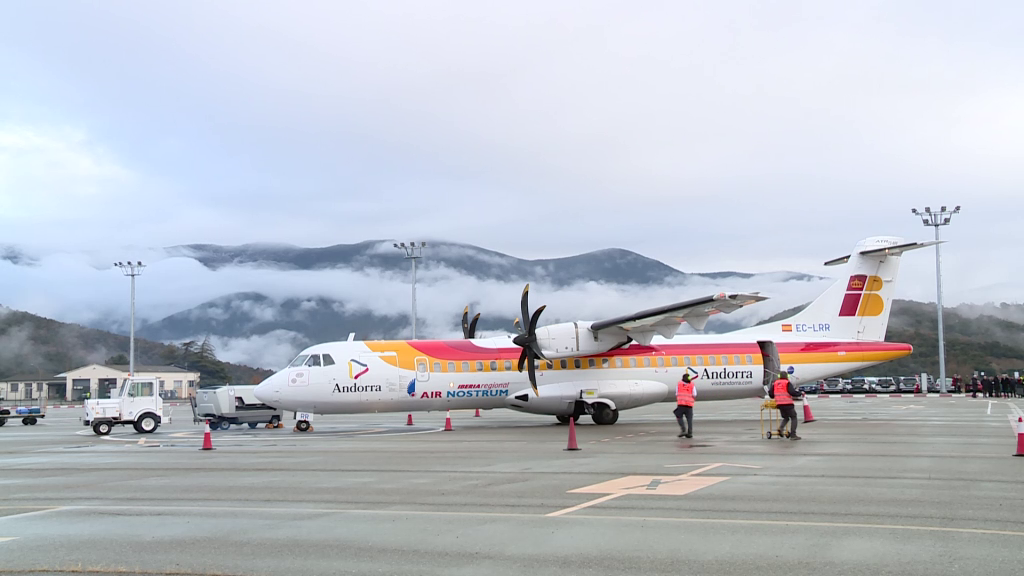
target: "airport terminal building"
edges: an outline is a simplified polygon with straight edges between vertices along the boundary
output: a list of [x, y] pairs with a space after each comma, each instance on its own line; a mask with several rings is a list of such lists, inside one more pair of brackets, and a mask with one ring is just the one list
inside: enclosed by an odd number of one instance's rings
[[[50, 377], [29, 375], [9, 377], [0, 381], [0, 397], [10, 402], [27, 402], [45, 399], [49, 401], [81, 401], [87, 398], [107, 398], [114, 394], [120, 383], [129, 376], [129, 365], [117, 365], [91, 364]], [[140, 378], [154, 378], [158, 380], [161, 393], [166, 399], [194, 397], [200, 377], [200, 373], [171, 366], [136, 365], [136, 376]]]

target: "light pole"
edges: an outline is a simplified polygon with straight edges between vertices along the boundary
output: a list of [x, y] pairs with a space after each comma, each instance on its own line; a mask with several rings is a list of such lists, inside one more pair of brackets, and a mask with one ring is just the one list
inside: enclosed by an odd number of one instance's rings
[[131, 304], [130, 327], [130, 343], [129, 366], [129, 377], [134, 377], [134, 365], [135, 355], [134, 336], [135, 324], [134, 320], [135, 312], [135, 277], [141, 275], [145, 266], [140, 260], [135, 263], [128, 261], [126, 262], [116, 262], [114, 265], [120, 268], [125, 276], [131, 277]]
[[[960, 212], [960, 206], [956, 206], [953, 211], [948, 211], [946, 206], [942, 206], [939, 211], [931, 211], [930, 207], [926, 207], [924, 212], [919, 212], [916, 208], [912, 208], [912, 214], [920, 217], [924, 225], [933, 227], [935, 235], [937, 298], [938, 322], [939, 357], [939, 372], [940, 392], [946, 393], [944, 342], [943, 325], [942, 291], [941, 284], [941, 266], [939, 238], [939, 227], [950, 224], [952, 216]], [[924, 382], [925, 392], [927, 392], [927, 382]]]
[[405, 254], [405, 258], [411, 260], [412, 264], [412, 295], [411, 299], [412, 309], [412, 340], [416, 339], [417, 314], [416, 311], [416, 263], [417, 259], [422, 258], [422, 249], [426, 247], [426, 242], [420, 242], [418, 246], [416, 242], [411, 242], [407, 245], [403, 242], [394, 244], [395, 248], [403, 250]]

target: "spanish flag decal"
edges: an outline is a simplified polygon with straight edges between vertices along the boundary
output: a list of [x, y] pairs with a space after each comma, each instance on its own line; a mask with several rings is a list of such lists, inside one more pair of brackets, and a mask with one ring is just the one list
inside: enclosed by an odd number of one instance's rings
[[782, 331], [785, 332], [792, 332], [793, 328], [792, 324], [782, 324]]

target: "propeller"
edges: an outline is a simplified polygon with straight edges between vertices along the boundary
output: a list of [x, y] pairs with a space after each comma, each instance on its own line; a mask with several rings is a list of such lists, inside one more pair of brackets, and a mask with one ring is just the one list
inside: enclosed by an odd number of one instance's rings
[[477, 323], [480, 317], [480, 313], [477, 313], [470, 323], [468, 318], [469, 310], [469, 306], [466, 306], [462, 319], [462, 327], [465, 340], [466, 339], [471, 339], [475, 338], [475, 335]]
[[528, 365], [529, 379], [535, 395], [539, 396], [535, 372], [537, 358], [544, 358], [537, 347], [536, 327], [540, 316], [546, 305], [540, 307], [531, 315], [529, 314], [528, 301], [529, 284], [527, 284], [522, 293], [521, 305], [522, 319], [529, 318], [528, 327], [524, 330], [518, 317], [514, 323], [519, 334], [513, 338], [513, 343], [523, 348], [518, 363], [518, 371], [523, 372], [524, 363]]

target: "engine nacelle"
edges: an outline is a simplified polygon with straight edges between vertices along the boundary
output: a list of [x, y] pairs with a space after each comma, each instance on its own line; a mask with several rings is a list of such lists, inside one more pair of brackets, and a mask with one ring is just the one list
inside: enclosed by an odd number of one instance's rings
[[544, 357], [549, 359], [585, 356], [606, 352], [622, 344], [627, 340], [625, 336], [603, 332], [595, 333], [590, 330], [591, 322], [570, 322], [536, 328], [537, 343]]

